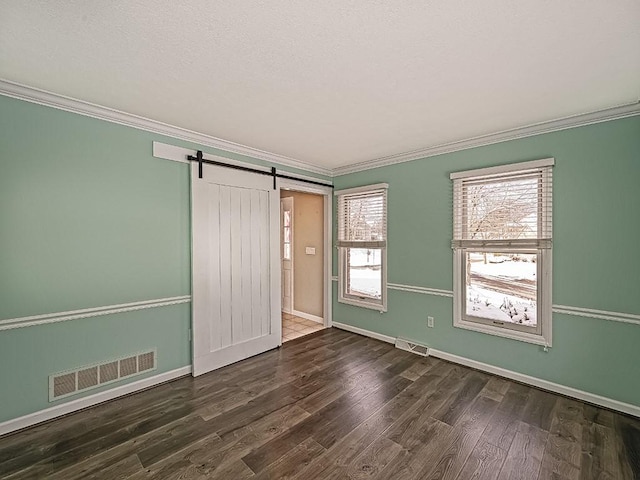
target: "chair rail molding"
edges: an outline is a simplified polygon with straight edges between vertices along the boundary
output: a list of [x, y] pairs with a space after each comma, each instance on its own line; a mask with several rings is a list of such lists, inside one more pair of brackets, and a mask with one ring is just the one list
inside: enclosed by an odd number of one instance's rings
[[0, 331], [26, 327], [86, 318], [140, 310], [187, 303], [191, 302], [191, 295], [178, 296], [113, 305], [112, 305], [69, 311], [43, 314], [39, 315], [22, 317], [0, 320]]
[[[608, 311], [602, 310], [578, 307], [554, 304], [551, 309], [553, 313], [605, 320], [640, 325], [640, 315], [623, 312]], [[413, 285], [401, 284], [389, 282], [387, 285], [389, 289], [399, 291], [429, 295], [453, 298], [453, 291]], [[333, 276], [332, 280], [337, 282], [338, 276]]]

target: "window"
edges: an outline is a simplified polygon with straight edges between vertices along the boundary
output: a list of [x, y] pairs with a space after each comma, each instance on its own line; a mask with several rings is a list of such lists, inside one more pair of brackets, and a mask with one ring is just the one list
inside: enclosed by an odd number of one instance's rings
[[292, 260], [291, 251], [291, 210], [284, 210], [283, 215], [283, 260]]
[[338, 234], [337, 245], [339, 252], [339, 301], [341, 302], [382, 311], [386, 311], [386, 282], [387, 190], [388, 184], [379, 184], [334, 192], [338, 199]]
[[452, 173], [454, 204], [453, 220], [454, 280], [454, 326], [493, 334], [547, 346], [551, 346], [552, 192], [552, 169], [554, 158], [463, 172]]

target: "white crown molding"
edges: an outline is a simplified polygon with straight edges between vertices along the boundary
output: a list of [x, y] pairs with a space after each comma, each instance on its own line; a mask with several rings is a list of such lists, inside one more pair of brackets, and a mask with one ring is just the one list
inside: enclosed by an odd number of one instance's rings
[[552, 132], [584, 126], [633, 116], [640, 115], [640, 101], [582, 114], [574, 115], [554, 120], [546, 121], [493, 133], [411, 151], [387, 156], [365, 161], [355, 164], [335, 168], [331, 171], [334, 177], [357, 172], [411, 161], [459, 151]]
[[174, 305], [191, 302], [191, 295], [183, 295], [185, 296], [172, 297], [113, 305], [77, 310], [14, 318], [10, 319], [0, 320], [0, 331], [39, 325], [93, 317], [160, 307]]
[[[448, 361], [509, 379], [535, 387], [570, 397], [599, 406], [640, 417], [640, 406], [627, 403], [567, 386], [499, 367], [428, 347], [428, 355]], [[334, 322], [333, 326], [337, 328], [355, 333], [389, 343], [394, 344], [397, 338], [339, 322]]]
[[210, 147], [285, 166], [299, 169], [331, 177], [331, 170], [279, 154], [269, 152], [193, 131], [117, 110], [20, 84], [0, 78], [0, 94], [10, 97], [110, 122]]
[[326, 176], [333, 177], [454, 152], [557, 131], [640, 115], [640, 101], [595, 111], [537, 123], [493, 133], [369, 160], [350, 165], [330, 169], [285, 156], [251, 147], [117, 110], [20, 84], [4, 79], [0, 79], [0, 94], [10, 97], [138, 129], [261, 160]]
[[185, 376], [191, 374], [191, 366], [189, 365], [123, 385], [108, 390], [67, 402], [42, 410], [23, 416], [0, 423], [0, 436], [38, 424], [76, 411], [80, 410], [142, 390]]

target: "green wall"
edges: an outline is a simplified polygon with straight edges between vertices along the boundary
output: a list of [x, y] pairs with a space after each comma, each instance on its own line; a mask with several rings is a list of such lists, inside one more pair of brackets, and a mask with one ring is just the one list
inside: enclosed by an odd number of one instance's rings
[[[152, 140], [169, 143], [258, 164], [265, 162], [62, 111], [0, 96], [0, 320], [4, 319], [190, 294], [189, 173], [185, 164], [152, 158]], [[634, 248], [640, 235], [640, 117], [634, 117], [366, 171], [334, 178], [337, 189], [385, 181], [389, 183], [389, 282], [451, 290], [451, 171], [555, 156], [554, 180], [554, 304], [640, 314], [640, 257]], [[640, 381], [636, 372], [640, 359], [640, 325], [554, 314], [554, 346], [547, 354], [534, 345], [452, 328], [452, 299], [390, 290], [387, 314], [334, 303], [334, 320], [392, 336], [404, 336], [445, 351], [640, 406]], [[48, 374], [155, 347], [158, 351], [158, 369], [149, 376], [190, 365], [190, 304], [179, 305], [0, 331], [0, 422], [56, 405], [48, 402]], [[426, 329], [426, 315], [436, 316], [436, 328]]]
[[[268, 163], [91, 118], [0, 96], [0, 320], [190, 294], [190, 190], [189, 169], [186, 164], [153, 158], [152, 141], [159, 141], [263, 165]], [[0, 331], [0, 423], [57, 404], [48, 402], [48, 374], [156, 347], [158, 355], [158, 369], [149, 376], [189, 365], [191, 353], [188, 335], [191, 311], [189, 303], [138, 311]]]
[[[388, 202], [388, 282], [448, 290], [452, 290], [452, 185], [448, 175], [452, 172], [550, 157], [555, 157], [553, 204], [554, 237], [553, 264], [553, 304], [635, 314], [640, 314], [640, 255], [637, 250], [640, 228], [640, 116], [536, 136], [341, 176], [333, 179], [336, 189], [385, 182], [389, 183]], [[388, 312], [384, 314], [336, 302], [338, 288], [334, 285], [333, 320], [395, 337], [400, 336], [424, 343], [436, 349], [621, 401], [640, 406], [640, 377], [636, 371], [640, 361], [640, 325], [560, 314], [553, 314], [553, 347], [546, 353], [538, 346], [452, 327], [452, 298], [388, 290]], [[435, 329], [426, 328], [426, 315], [435, 316]]]

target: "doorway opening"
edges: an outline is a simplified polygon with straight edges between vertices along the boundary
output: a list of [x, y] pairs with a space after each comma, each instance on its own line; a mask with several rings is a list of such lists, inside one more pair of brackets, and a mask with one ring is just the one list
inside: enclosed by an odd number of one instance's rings
[[325, 213], [327, 195], [293, 189], [280, 189], [281, 253], [281, 295], [282, 317], [282, 341], [285, 342], [320, 330], [327, 326], [325, 311], [327, 304], [325, 300], [326, 268], [326, 250]]

